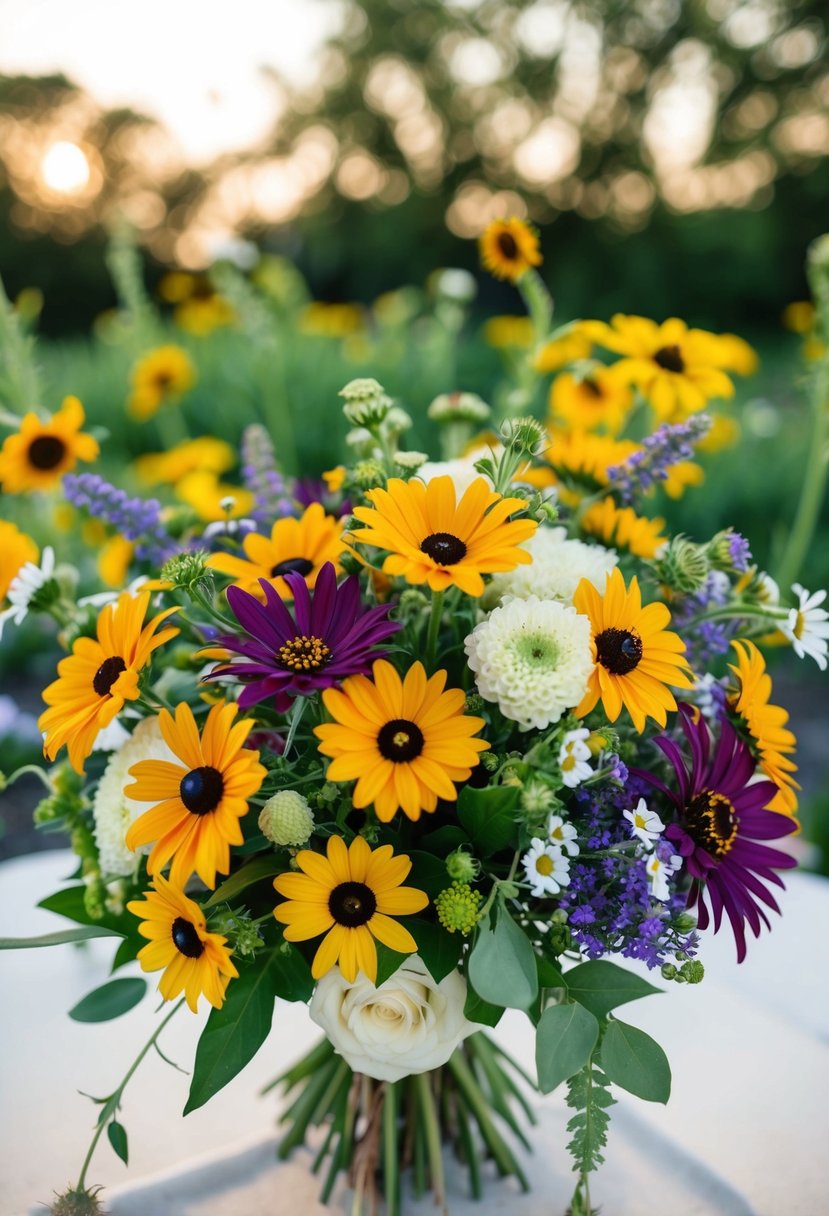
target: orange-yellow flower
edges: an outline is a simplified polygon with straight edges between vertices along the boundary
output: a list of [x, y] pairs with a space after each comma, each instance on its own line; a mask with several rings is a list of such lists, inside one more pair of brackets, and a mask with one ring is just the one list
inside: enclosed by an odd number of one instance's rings
[[5, 493], [17, 493], [33, 490], [49, 490], [57, 485], [64, 474], [73, 470], [78, 461], [88, 462], [96, 459], [99, 453], [99, 445], [92, 436], [81, 431], [85, 418], [83, 406], [77, 397], [71, 396], [65, 398], [59, 411], [46, 422], [42, 422], [36, 413], [30, 412], [23, 417], [18, 431], [6, 438], [0, 450], [0, 482]]

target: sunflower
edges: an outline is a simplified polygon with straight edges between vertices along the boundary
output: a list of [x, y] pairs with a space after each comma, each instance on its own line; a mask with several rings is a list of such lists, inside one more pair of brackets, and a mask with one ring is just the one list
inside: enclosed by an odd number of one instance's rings
[[341, 521], [327, 514], [319, 502], [310, 505], [299, 519], [290, 517], [277, 520], [273, 525], [270, 538], [254, 533], [248, 534], [243, 541], [244, 559], [225, 553], [217, 553], [207, 561], [208, 567], [231, 576], [235, 585], [264, 601], [264, 594], [259, 580], [264, 579], [273, 585], [283, 599], [292, 599], [291, 588], [282, 576], [295, 571], [303, 576], [308, 587], [313, 587], [320, 570], [326, 562], [331, 562], [339, 574], [338, 559], [344, 550]]
[[573, 325], [558, 337], [550, 339], [539, 348], [533, 359], [533, 369], [540, 374], [548, 374], [579, 360], [589, 358], [592, 351], [592, 342], [577, 325]]
[[734, 384], [722, 368], [733, 361], [733, 349], [717, 336], [701, 330], [688, 328], [684, 321], [673, 317], [660, 324], [642, 317], [616, 314], [610, 324], [596, 321], [582, 323], [583, 331], [598, 344], [623, 357], [612, 367], [612, 372], [624, 382], [636, 385], [649, 400], [659, 418], [666, 421], [676, 421], [702, 409], [710, 398], [728, 398], [734, 395]]
[[665, 477], [661, 484], [664, 491], [669, 497], [675, 500], [682, 498], [687, 488], [702, 485], [705, 480], [705, 473], [702, 467], [694, 461], [678, 461], [665, 470]]
[[24, 565], [37, 562], [39, 555], [38, 547], [31, 537], [22, 532], [12, 523], [0, 519], [0, 602], [5, 598], [13, 581]]
[[210, 436], [204, 436], [191, 440], [186, 440], [163, 452], [149, 453], [137, 458], [133, 466], [139, 479], [147, 485], [169, 484], [176, 485], [188, 474], [197, 471], [219, 474], [232, 468], [236, 459], [235, 453], [228, 443]]
[[630, 507], [620, 507], [608, 496], [602, 500], [591, 505], [578, 522], [582, 530], [606, 544], [623, 548], [635, 555], [647, 560], [652, 559], [667, 539], [663, 532], [665, 520], [659, 517], [651, 519], [640, 516]]
[[196, 1013], [199, 996], [204, 995], [214, 1008], [221, 1008], [229, 979], [239, 977], [224, 936], [209, 932], [203, 912], [197, 904], [159, 874], [153, 880], [154, 889], [144, 892], [145, 899], [128, 901], [127, 909], [142, 920], [137, 932], [149, 942], [138, 953], [137, 958], [145, 972], [165, 970], [158, 983], [158, 989], [165, 1001], [174, 999], [183, 992], [189, 1008]]
[[628, 588], [620, 571], [616, 567], [607, 577], [604, 596], [587, 580], [582, 580], [574, 596], [574, 606], [591, 620], [593, 649], [596, 664], [586, 695], [574, 712], [580, 718], [589, 713], [600, 699], [609, 720], [615, 722], [624, 706], [628, 709], [636, 730], [641, 733], [649, 716], [664, 728], [668, 710], [677, 710], [676, 701], [666, 685], [689, 689], [693, 687], [685, 657], [685, 645], [677, 634], [665, 630], [671, 619], [666, 605], [654, 603], [643, 606], [637, 578], [633, 577]]
[[484, 588], [482, 574], [508, 571], [532, 559], [520, 545], [536, 531], [537, 523], [527, 518], [509, 521], [510, 514], [525, 509], [526, 503], [520, 498], [505, 498], [492, 490], [484, 478], [477, 476], [458, 502], [452, 477], [444, 475], [432, 479], [427, 486], [417, 478], [407, 482], [391, 478], [385, 488], [370, 490], [367, 495], [373, 508], [356, 507], [353, 514], [364, 526], [350, 532], [351, 539], [391, 551], [382, 565], [385, 574], [402, 576], [411, 584], [427, 583], [435, 593], [453, 585], [470, 596], [482, 596]]
[[16, 493], [34, 490], [49, 490], [58, 484], [64, 474], [74, 469], [78, 461], [88, 462], [97, 458], [100, 446], [91, 435], [81, 432], [85, 417], [83, 406], [77, 397], [67, 396], [59, 411], [43, 423], [33, 411], [23, 417], [18, 432], [7, 437], [0, 450], [0, 482], [5, 493]]
[[345, 980], [353, 984], [360, 970], [373, 983], [378, 975], [375, 938], [390, 949], [405, 954], [417, 952], [417, 943], [407, 930], [391, 917], [416, 913], [428, 905], [428, 896], [417, 888], [400, 886], [411, 870], [411, 861], [407, 855], [395, 855], [390, 844], [372, 850], [363, 837], [356, 836], [348, 849], [341, 838], [333, 836], [328, 839], [326, 858], [311, 850], [301, 850], [295, 859], [301, 874], [282, 874], [274, 880], [274, 889], [287, 900], [275, 908], [274, 917], [285, 926], [284, 935], [287, 941], [304, 941], [326, 934], [313, 959], [312, 977], [319, 980], [338, 963]]
[[563, 423], [590, 431], [602, 427], [614, 434], [621, 430], [632, 404], [632, 393], [630, 387], [611, 374], [607, 369], [597, 366], [581, 377], [568, 372], [558, 375], [550, 386], [549, 409], [553, 425]]
[[788, 727], [789, 714], [783, 707], [771, 704], [772, 682], [767, 672], [764, 657], [752, 641], [732, 641], [738, 664], [728, 666], [738, 682], [728, 697], [728, 708], [741, 719], [759, 755], [761, 769], [777, 787], [778, 792], [768, 807], [773, 810], [795, 818], [798, 804], [796, 792], [800, 787], [792, 775], [798, 770], [791, 757], [796, 747], [796, 737]]
[[482, 264], [494, 277], [516, 283], [529, 269], [540, 265], [542, 261], [537, 234], [527, 223], [515, 216], [491, 222], [479, 238], [479, 248]]
[[591, 490], [609, 484], [608, 469], [626, 462], [632, 455], [641, 449], [633, 440], [617, 439], [608, 435], [595, 434], [583, 429], [574, 429], [552, 431], [550, 445], [543, 455], [544, 459], [559, 479], [582, 484]]
[[44, 690], [43, 699], [49, 707], [40, 717], [38, 725], [45, 734], [44, 753], [51, 761], [66, 743], [71, 766], [82, 774], [85, 759], [90, 755], [98, 733], [112, 722], [127, 701], [135, 701], [139, 695], [138, 677], [154, 650], [178, 634], [179, 629], [168, 626], [156, 633], [159, 627], [177, 608], [166, 609], [144, 625], [150, 601], [149, 590], [133, 595], [126, 591], [100, 612], [97, 624], [97, 639], [81, 637], [74, 643], [71, 654], [58, 663], [58, 678]]
[[178, 498], [192, 507], [200, 520], [207, 522], [215, 522], [246, 517], [255, 507], [255, 496], [250, 490], [219, 481], [217, 474], [204, 468], [187, 473], [176, 485], [176, 494]]
[[134, 800], [156, 804], [133, 823], [125, 836], [128, 849], [154, 843], [146, 864], [149, 875], [156, 874], [172, 859], [170, 878], [174, 885], [183, 887], [194, 871], [211, 890], [216, 886], [216, 873], [227, 874], [230, 868], [230, 845], [242, 845], [243, 839], [239, 821], [248, 811], [247, 799], [259, 790], [267, 770], [258, 763], [259, 753], [244, 746], [254, 720], [233, 723], [239, 708], [235, 703], [215, 705], [209, 712], [200, 738], [191, 708], [183, 702], [176, 707], [175, 718], [165, 709], [160, 712], [159, 723], [164, 740], [182, 765], [153, 760], [141, 761], [130, 769], [134, 784], [125, 787], [124, 793]]
[[177, 345], [169, 344], [150, 351], [137, 362], [131, 373], [132, 391], [128, 403], [129, 412], [139, 421], [145, 421], [154, 415], [163, 403], [178, 398], [191, 389], [195, 383], [195, 370], [187, 352]]
[[466, 694], [460, 689], [445, 690], [446, 672], [441, 670], [427, 679], [423, 665], [416, 661], [402, 679], [389, 662], [377, 659], [372, 667], [373, 680], [359, 674], [344, 680], [341, 690], [329, 689], [322, 694], [325, 707], [336, 721], [315, 727], [320, 753], [333, 758], [327, 774], [331, 781], [357, 781], [352, 798], [354, 807], [363, 808], [373, 803], [379, 820], [389, 822], [399, 808], [412, 820], [436, 809], [438, 797], [452, 802], [458, 798], [454, 783], [466, 780], [479, 761], [479, 753], [490, 746], [486, 741], [472, 737], [485, 725], [483, 719], [462, 714]]

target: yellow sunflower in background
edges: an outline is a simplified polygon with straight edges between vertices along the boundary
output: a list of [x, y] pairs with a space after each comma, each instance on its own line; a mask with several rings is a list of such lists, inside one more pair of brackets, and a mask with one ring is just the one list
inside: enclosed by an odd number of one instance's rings
[[196, 379], [195, 369], [187, 352], [177, 345], [169, 344], [150, 351], [137, 362], [131, 373], [132, 390], [128, 403], [129, 412], [136, 420], [145, 421], [153, 416], [161, 406], [170, 400], [178, 399], [192, 388]]
[[386, 487], [367, 491], [372, 507], [355, 507], [354, 516], [364, 526], [350, 531], [349, 539], [390, 551], [382, 566], [384, 573], [405, 578], [411, 584], [427, 583], [435, 593], [453, 585], [472, 597], [484, 594], [483, 574], [508, 571], [532, 559], [519, 545], [535, 533], [538, 523], [528, 518], [509, 521], [510, 514], [526, 509], [523, 499], [503, 497], [492, 490], [484, 477], [475, 478], [458, 503], [453, 481], [447, 474], [433, 479], [426, 485], [416, 478], [408, 482], [390, 478]]
[[34, 412], [27, 413], [21, 421], [19, 430], [6, 438], [0, 450], [0, 483], [5, 493], [17, 493], [35, 490], [50, 490], [59, 483], [64, 474], [73, 470], [78, 461], [88, 462], [96, 459], [99, 453], [99, 445], [92, 436], [81, 431], [85, 418], [83, 406], [77, 397], [69, 396], [63, 400], [60, 410], [44, 423]]
[[97, 638], [81, 637], [74, 643], [71, 654], [57, 663], [58, 678], [43, 691], [43, 699], [49, 708], [39, 717], [38, 726], [45, 733], [44, 754], [53, 761], [61, 747], [66, 744], [72, 768], [82, 774], [84, 762], [92, 751], [98, 733], [112, 722], [127, 701], [135, 701], [139, 695], [139, 674], [155, 650], [178, 634], [178, 628], [168, 626], [157, 632], [161, 624], [178, 609], [166, 609], [144, 624], [151, 594], [147, 590], [134, 596], [127, 592], [122, 593], [116, 602], [103, 608], [97, 621]]
[[531, 318], [525, 315], [502, 315], [489, 318], [484, 325], [484, 338], [487, 344], [494, 349], [527, 349], [532, 346], [534, 339], [534, 327]]
[[648, 560], [653, 558], [659, 549], [668, 539], [664, 533], [665, 520], [659, 517], [651, 519], [640, 516], [630, 507], [619, 507], [609, 496], [589, 507], [578, 522], [582, 530], [609, 546], [621, 547], [637, 556]]
[[328, 689], [322, 694], [325, 707], [335, 721], [315, 727], [320, 753], [332, 758], [327, 774], [329, 781], [357, 781], [352, 798], [354, 807], [363, 808], [373, 804], [378, 818], [388, 823], [400, 808], [412, 820], [436, 809], [438, 798], [454, 802], [458, 796], [455, 783], [465, 781], [479, 762], [479, 754], [490, 746], [486, 741], [472, 737], [486, 725], [483, 719], [463, 714], [465, 695], [461, 689], [445, 690], [446, 672], [441, 670], [428, 679], [423, 665], [416, 661], [402, 679], [392, 665], [383, 659], [374, 662], [371, 679], [361, 674], [344, 679], [341, 689]]
[[99, 576], [105, 586], [115, 589], [123, 586], [127, 579], [135, 550], [135, 545], [124, 536], [116, 534], [105, 541], [100, 549], [96, 563]]
[[700, 486], [705, 480], [705, 473], [702, 466], [693, 461], [680, 461], [666, 469], [666, 477], [660, 484], [665, 493], [674, 500], [680, 499], [688, 488]]
[[623, 463], [641, 447], [633, 441], [575, 428], [564, 430], [555, 429], [550, 432], [550, 445], [542, 455], [547, 466], [539, 471], [552, 477], [553, 484], [564, 483], [559, 495], [567, 505], [576, 505], [584, 491], [591, 492], [609, 484], [608, 469]]
[[411, 860], [404, 854], [395, 856], [391, 844], [372, 850], [363, 837], [357, 836], [348, 848], [340, 837], [329, 837], [326, 857], [311, 850], [301, 850], [295, 858], [301, 874], [283, 874], [274, 879], [275, 890], [287, 900], [275, 908], [274, 917], [285, 926], [284, 936], [287, 941], [305, 941], [325, 934], [312, 963], [312, 977], [318, 980], [338, 963], [346, 981], [354, 982], [360, 971], [374, 983], [378, 974], [375, 939], [398, 953], [415, 953], [418, 947], [410, 932], [391, 918], [419, 912], [429, 904], [428, 896], [420, 890], [401, 885], [411, 870]]
[[581, 323], [585, 333], [597, 344], [623, 357], [612, 366], [612, 372], [622, 380], [639, 388], [661, 420], [674, 422], [702, 409], [711, 398], [730, 398], [734, 393], [734, 384], [722, 368], [727, 355], [719, 337], [699, 329], [689, 329], [682, 319], [671, 318], [660, 324], [643, 317], [616, 314], [609, 325], [596, 321]]
[[208, 713], [201, 736], [189, 705], [182, 703], [176, 707], [175, 718], [165, 709], [159, 715], [159, 725], [166, 744], [183, 764], [152, 760], [141, 761], [129, 770], [134, 783], [123, 788], [127, 798], [156, 804], [131, 824], [124, 841], [131, 850], [152, 843], [153, 847], [146, 864], [149, 875], [159, 873], [171, 858], [170, 881], [181, 888], [195, 871], [210, 890], [216, 886], [216, 873], [227, 874], [230, 869], [230, 846], [244, 843], [239, 821], [248, 811], [248, 799], [258, 791], [268, 770], [258, 763], [260, 753], [244, 746], [255, 721], [249, 719], [234, 723], [239, 706], [233, 703], [215, 705]]
[[796, 737], [788, 726], [789, 714], [783, 707], [771, 704], [772, 682], [767, 670], [764, 657], [752, 641], [732, 641], [738, 663], [728, 665], [737, 682], [728, 699], [729, 708], [742, 719], [760, 757], [760, 768], [777, 785], [779, 793], [768, 805], [770, 809], [796, 818], [798, 800], [796, 792], [800, 787], [793, 775], [797, 770], [797, 766], [790, 757], [796, 750]]
[[716, 413], [712, 419], [711, 428], [694, 444], [698, 453], [714, 454], [736, 444], [740, 438], [741, 430], [739, 422], [735, 418]]
[[33, 539], [9, 522], [0, 519], [0, 602], [5, 598], [12, 582], [26, 562], [36, 563], [39, 556], [39, 549]]
[[482, 264], [494, 277], [514, 283], [532, 268], [542, 263], [538, 235], [526, 222], [516, 217], [494, 220], [486, 227], [479, 240], [479, 248]]
[[[191, 506], [202, 521], [211, 522], [246, 517], [255, 505], [255, 498], [252, 492], [244, 488], [219, 481], [215, 473], [205, 470], [194, 470], [184, 476], [176, 485], [176, 494], [184, 502]], [[226, 509], [230, 503], [230, 509]]]
[[308, 588], [313, 587], [320, 569], [327, 562], [331, 562], [340, 574], [339, 558], [344, 550], [341, 520], [326, 514], [321, 503], [312, 503], [298, 519], [291, 517], [277, 520], [273, 525], [269, 538], [253, 532], [243, 540], [244, 559], [230, 554], [217, 553], [207, 561], [208, 567], [230, 576], [236, 585], [263, 601], [265, 597], [258, 579], [264, 579], [271, 583], [283, 599], [292, 599], [292, 592], [282, 576], [289, 573], [298, 573], [304, 577]]
[[138, 477], [144, 484], [151, 485], [166, 484], [175, 485], [190, 473], [198, 471], [219, 474], [232, 468], [236, 460], [235, 453], [228, 443], [210, 436], [203, 436], [192, 440], [186, 440], [163, 452], [145, 454], [136, 459], [133, 466]]
[[671, 619], [669, 609], [662, 603], [653, 603], [643, 606], [637, 578], [633, 577], [628, 588], [619, 569], [615, 568], [607, 577], [605, 592], [602, 596], [588, 579], [582, 579], [573, 600], [577, 612], [588, 616], [591, 623], [591, 643], [596, 664], [585, 696], [574, 712], [580, 717], [587, 715], [601, 699], [604, 711], [611, 722], [615, 722], [624, 707], [628, 710], [636, 730], [641, 733], [649, 716], [664, 728], [668, 710], [677, 710], [676, 701], [668, 686], [690, 689], [693, 685], [685, 656], [685, 646], [678, 634], [665, 630]]
[[751, 345], [738, 335], [725, 333], [718, 335], [708, 335], [714, 340], [719, 352], [719, 361], [718, 366], [727, 371], [732, 371], [742, 376], [754, 375], [759, 365], [759, 358], [757, 353]]
[[576, 361], [589, 358], [592, 351], [592, 342], [582, 330], [580, 324], [576, 323], [560, 336], [549, 340], [540, 347], [533, 359], [533, 367], [540, 374], [552, 373]]
[[632, 405], [633, 397], [631, 389], [603, 367], [597, 366], [581, 377], [568, 373], [563, 373], [556, 377], [551, 386], [549, 398], [549, 411], [553, 425], [563, 422], [576, 429], [592, 431], [602, 426], [613, 435], [621, 430]]
[[137, 932], [149, 941], [136, 955], [144, 972], [165, 970], [158, 983], [158, 990], [165, 1001], [171, 1001], [183, 993], [190, 1009], [196, 1013], [200, 995], [204, 995], [214, 1008], [221, 1008], [229, 980], [239, 975], [231, 959], [231, 952], [226, 945], [227, 937], [208, 931], [204, 914], [197, 904], [159, 874], [153, 880], [154, 889], [144, 892], [145, 899], [127, 902], [127, 909], [141, 921]]

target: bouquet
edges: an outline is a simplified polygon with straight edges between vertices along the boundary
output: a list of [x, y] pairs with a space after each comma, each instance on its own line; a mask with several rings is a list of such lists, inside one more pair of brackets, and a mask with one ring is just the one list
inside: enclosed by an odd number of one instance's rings
[[[114, 936], [113, 972], [136, 962], [169, 1005], [150, 1042], [180, 1008], [213, 1007], [197, 1047], [186, 1113], [212, 1099], [254, 1056], [271, 1029], [276, 999], [307, 1002], [320, 1044], [272, 1084], [286, 1092], [284, 1154], [313, 1134], [324, 1199], [343, 1170], [355, 1189], [355, 1211], [401, 1210], [401, 1172], [444, 1199], [443, 1145], [451, 1145], [467, 1167], [472, 1194], [483, 1193], [482, 1161], [525, 1184], [516, 1148], [533, 1118], [532, 1091], [565, 1086], [575, 1183], [571, 1213], [590, 1214], [590, 1175], [602, 1161], [616, 1088], [664, 1104], [671, 1076], [664, 1050], [618, 1011], [660, 988], [624, 962], [641, 962], [661, 984], [700, 983], [705, 931], [732, 933], [738, 962], [769, 920], [793, 857], [782, 841], [798, 829], [795, 739], [773, 695], [762, 647], [782, 641], [825, 668], [829, 619], [818, 596], [795, 584], [791, 600], [754, 564], [747, 539], [727, 526], [705, 540], [669, 532], [650, 507], [658, 490], [676, 496], [702, 478], [696, 456], [727, 429], [702, 408], [733, 393], [732, 373], [750, 371], [754, 352], [738, 338], [630, 316], [552, 328], [552, 302], [538, 271], [538, 236], [520, 219], [493, 223], [481, 239], [484, 265], [516, 284], [527, 305], [530, 347], [507, 351], [514, 375], [494, 423], [490, 406], [472, 392], [445, 392], [428, 407], [443, 449], [431, 455], [404, 446], [412, 418], [375, 378], [352, 379], [341, 391], [349, 431], [347, 458], [312, 486], [281, 469], [267, 428], [253, 422], [242, 435], [242, 487], [223, 496], [218, 519], [204, 523], [74, 468], [99, 452], [76, 398], [47, 420], [32, 412], [16, 422], [0, 453], [0, 478], [11, 493], [62, 486], [67, 504], [128, 553], [120, 588], [78, 599], [77, 576], [13, 524], [4, 522], [5, 624], [38, 610], [55, 617], [66, 652], [42, 698], [46, 796], [35, 813], [40, 826], [68, 828], [79, 862], [76, 881], [41, 904], [75, 923], [50, 942]], [[92, 1144], [76, 1185], [54, 1205], [57, 1213], [98, 1210], [86, 1173], [102, 1134], [126, 1161], [128, 1136], [119, 1111], [134, 1064], [100, 1106]], [[527, 1076], [492, 1034], [505, 1009], [521, 1010], [535, 1036], [537, 1077]], [[142, 999], [145, 979], [116, 977], [82, 1001], [86, 1020], [116, 1016]], [[555, 370], [545, 423], [527, 412], [538, 382]], [[141, 411], [157, 408], [169, 382], [142, 384]], [[802, 514], [791, 546], [809, 544]]]

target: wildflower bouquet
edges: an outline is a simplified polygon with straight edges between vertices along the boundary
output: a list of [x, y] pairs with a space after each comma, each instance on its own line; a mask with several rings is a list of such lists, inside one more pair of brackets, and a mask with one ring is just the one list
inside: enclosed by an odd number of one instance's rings
[[[533, 1114], [527, 1091], [566, 1088], [575, 1185], [573, 1216], [591, 1212], [589, 1176], [602, 1160], [615, 1086], [655, 1103], [668, 1101], [671, 1071], [661, 1046], [618, 1014], [621, 1007], [659, 989], [623, 960], [642, 962], [666, 983], [700, 982], [700, 933], [728, 922], [742, 961], [748, 933], [760, 934], [793, 858], [779, 843], [797, 829], [794, 738], [773, 696], [760, 645], [786, 639], [825, 668], [829, 621], [820, 601], [797, 586], [791, 606], [752, 561], [747, 540], [728, 528], [703, 542], [668, 533], [647, 509], [658, 486], [677, 492], [699, 479], [694, 450], [711, 431], [701, 406], [734, 390], [728, 373], [752, 358], [741, 340], [629, 317], [553, 330], [535, 233], [517, 219], [493, 225], [482, 238], [485, 264], [520, 287], [535, 335], [496, 431], [482, 433], [491, 409], [473, 393], [446, 393], [428, 411], [443, 435], [442, 463], [403, 446], [411, 419], [375, 379], [355, 379], [342, 390], [350, 454], [314, 491], [282, 474], [264, 428], [250, 427], [242, 440], [249, 516], [187, 526], [73, 465], [96, 455], [72, 400], [49, 424], [27, 417], [2, 448], [0, 474], [12, 492], [28, 466], [61, 479], [68, 503], [129, 539], [136, 578], [125, 589], [77, 600], [74, 577], [9, 524], [6, 620], [40, 608], [56, 618], [67, 653], [42, 697], [48, 794], [36, 813], [42, 826], [67, 826], [80, 862], [77, 881], [41, 904], [78, 924], [50, 940], [117, 935], [114, 971], [136, 961], [171, 1006], [151, 1042], [181, 1004], [213, 1006], [197, 1048], [186, 1114], [213, 1098], [254, 1056], [279, 1016], [276, 998], [306, 1003], [324, 1038], [274, 1084], [287, 1092], [285, 1153], [313, 1130], [325, 1200], [341, 1170], [350, 1174], [357, 1211], [372, 1210], [379, 1185], [390, 1213], [400, 1212], [401, 1169], [411, 1167], [414, 1188], [443, 1195], [442, 1145], [454, 1146], [480, 1196], [484, 1158], [526, 1185], [515, 1148]], [[537, 1080], [524, 1074], [491, 1034], [506, 1009], [521, 1010], [536, 1037]], [[103, 1133], [125, 1160], [128, 1136], [118, 1114], [131, 1070], [101, 1105], [92, 1147], [73, 1194], [84, 1196], [92, 1151]], [[84, 999], [87, 1021], [126, 1011], [143, 996], [144, 981], [117, 977]], [[547, 426], [522, 413], [537, 378], [558, 366]], [[592, 357], [596, 345], [621, 357], [610, 364]]]

